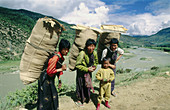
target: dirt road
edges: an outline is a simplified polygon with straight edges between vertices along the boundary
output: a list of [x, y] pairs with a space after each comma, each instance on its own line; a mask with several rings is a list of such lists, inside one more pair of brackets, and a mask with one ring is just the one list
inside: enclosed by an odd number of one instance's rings
[[[118, 96], [116, 97], [111, 96], [110, 102], [111, 108], [111, 110], [170, 110], [170, 78], [158, 77], [154, 77], [156, 78], [149, 79], [145, 79], [142, 81], [126, 86], [124, 86], [117, 88], [116, 89]], [[75, 96], [74, 98], [74, 93], [69, 93], [65, 96], [61, 96], [60, 99], [60, 110], [94, 110], [96, 109], [97, 99], [96, 100], [98, 92], [96, 90], [96, 93], [92, 95], [92, 101], [89, 103], [84, 105], [84, 107], [78, 107], [74, 102]], [[101, 105], [101, 109], [99, 110], [109, 110], [102, 104]]]

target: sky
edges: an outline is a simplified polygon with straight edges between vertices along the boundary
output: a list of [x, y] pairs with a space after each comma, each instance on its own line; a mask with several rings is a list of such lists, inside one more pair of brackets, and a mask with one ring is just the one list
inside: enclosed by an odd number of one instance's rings
[[160, 30], [165, 28], [170, 27], [170, 0], [0, 0], [0, 6], [8, 8], [17, 9], [24, 9], [35, 12], [39, 13], [56, 18], [71, 24], [79, 24], [94, 27], [100, 28], [100, 26], [105, 24], [114, 25], [122, 25], [129, 30], [125, 33], [128, 35], [151, 35], [156, 33]]

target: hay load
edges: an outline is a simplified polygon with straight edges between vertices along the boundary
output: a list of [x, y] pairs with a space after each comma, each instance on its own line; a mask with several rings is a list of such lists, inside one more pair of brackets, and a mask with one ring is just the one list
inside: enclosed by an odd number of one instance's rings
[[44, 64], [47, 59], [49, 55], [49, 51], [51, 53], [55, 51], [57, 45], [59, 40], [59, 37], [63, 30], [65, 30], [62, 24], [61, 24], [57, 21], [55, 19], [47, 18], [42, 18], [38, 19], [36, 24], [34, 27], [30, 36], [26, 42], [24, 53], [23, 52], [20, 64], [20, 79], [22, 80], [23, 84], [29, 84], [37, 80], [39, 77], [42, 71]]

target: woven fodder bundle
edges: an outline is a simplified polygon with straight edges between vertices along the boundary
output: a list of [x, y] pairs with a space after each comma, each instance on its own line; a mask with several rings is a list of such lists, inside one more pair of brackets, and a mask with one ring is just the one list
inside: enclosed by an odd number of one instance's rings
[[116, 39], [120, 40], [121, 33], [124, 33], [128, 30], [121, 25], [102, 25], [101, 28], [102, 32], [100, 36], [97, 50], [98, 58], [99, 63], [101, 63], [102, 52], [105, 48], [110, 46], [110, 42], [112, 38], [116, 38]]
[[64, 28], [60, 23], [53, 19], [49, 18], [41, 18], [37, 20], [37, 22], [34, 27], [30, 36], [26, 42], [24, 53], [23, 52], [20, 64], [20, 78], [23, 82], [23, 84], [29, 84], [37, 80], [39, 77], [42, 71], [44, 64], [48, 57], [50, 51], [50, 53], [55, 51], [57, 45], [59, 40], [59, 36]]
[[99, 33], [95, 30], [94, 30], [89, 27], [81, 26], [83, 27], [79, 26], [75, 26], [77, 27], [71, 27], [75, 29], [76, 29], [76, 34], [73, 45], [72, 45], [69, 56], [69, 69], [73, 71], [74, 69], [75, 71], [76, 60], [78, 55], [80, 51], [84, 49], [86, 41], [90, 38], [91, 39], [95, 39], [93, 40], [97, 41], [97, 38]]

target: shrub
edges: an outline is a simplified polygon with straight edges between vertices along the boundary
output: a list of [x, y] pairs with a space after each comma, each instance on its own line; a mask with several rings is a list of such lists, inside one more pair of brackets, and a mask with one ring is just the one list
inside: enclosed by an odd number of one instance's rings
[[150, 70], [154, 70], [156, 71], [160, 68], [155, 66], [154, 66], [150, 68], [152, 69]]
[[[0, 109], [8, 109], [13, 108], [18, 106], [22, 106], [30, 104], [32, 104], [36, 103], [38, 96], [38, 83], [36, 82], [30, 85], [26, 86], [27, 87], [21, 90], [16, 90], [16, 92], [11, 93], [6, 97], [5, 101], [0, 104]], [[62, 93], [70, 91], [75, 91], [75, 87], [66, 85], [64, 84], [62, 84], [62, 86], [59, 90], [58, 87], [56, 87], [59, 94], [59, 96], [61, 92]]]

